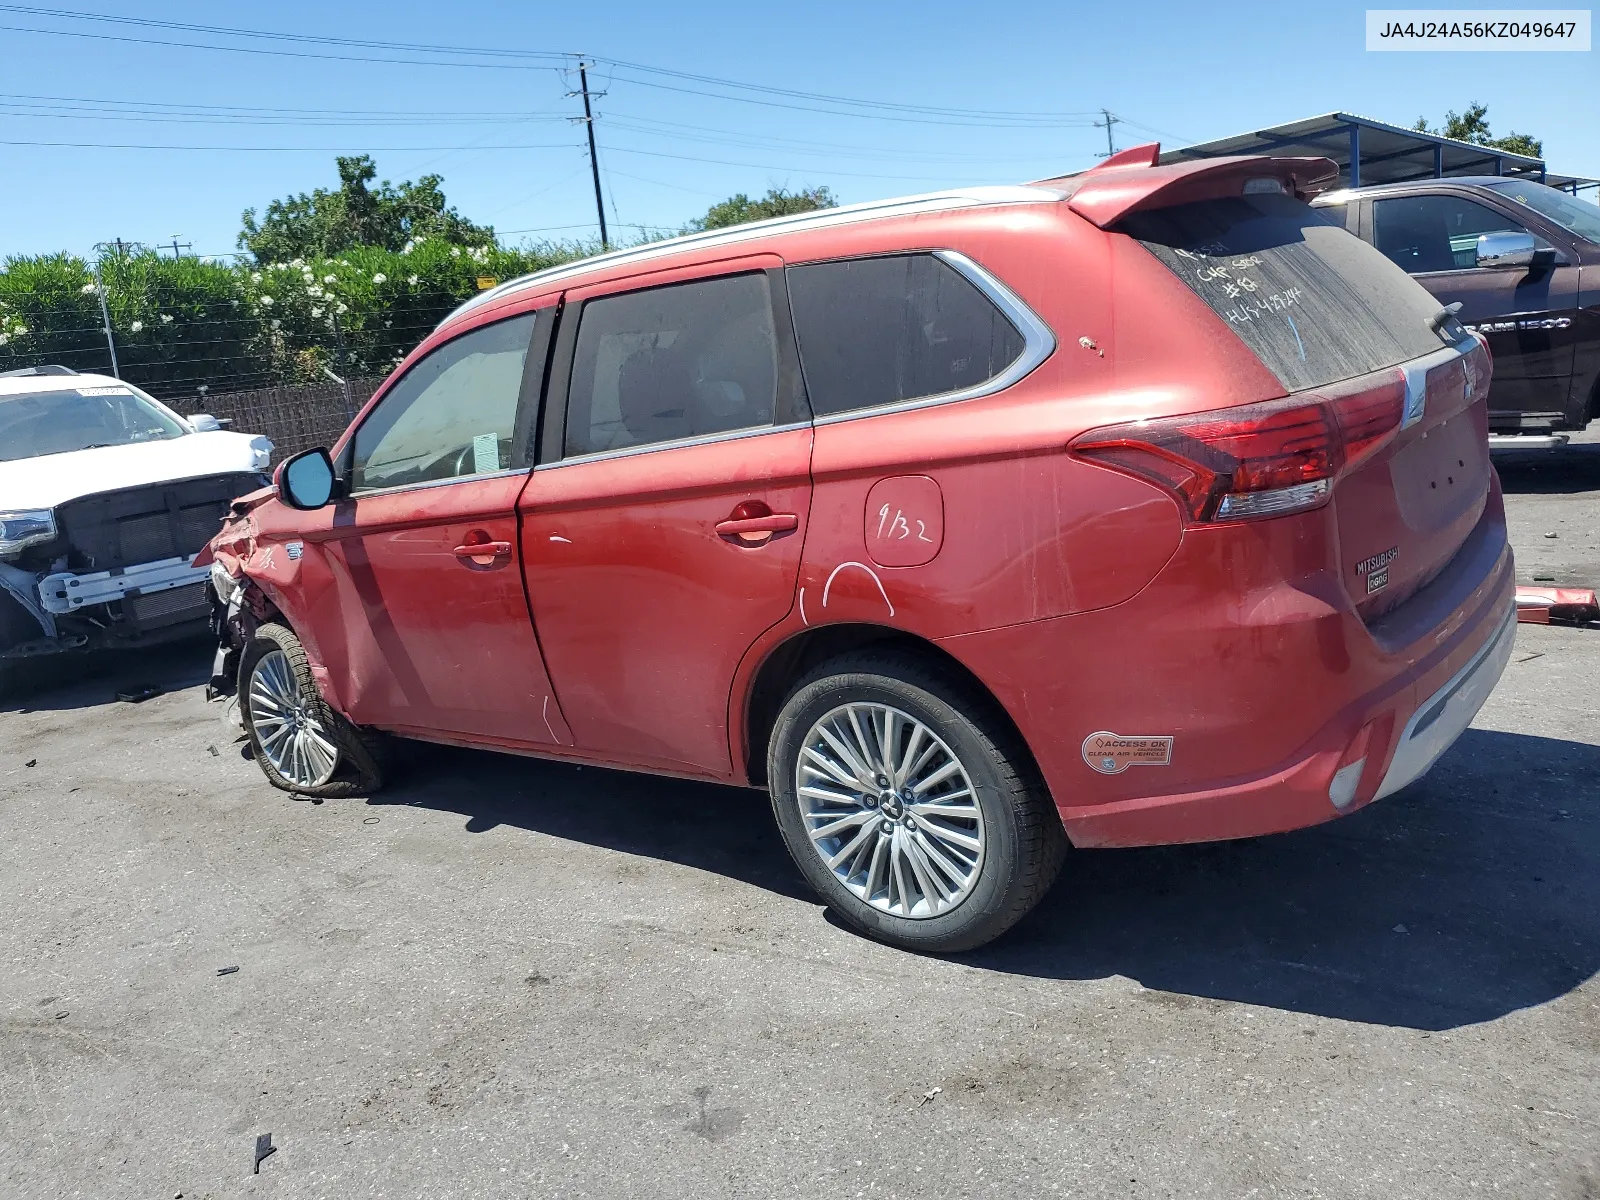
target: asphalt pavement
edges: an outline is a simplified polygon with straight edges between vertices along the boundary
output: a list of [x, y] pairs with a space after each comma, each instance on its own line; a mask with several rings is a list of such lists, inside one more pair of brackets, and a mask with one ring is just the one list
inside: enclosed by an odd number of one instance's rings
[[[919, 958], [865, 941], [828, 918], [785, 855], [762, 794], [480, 753], [417, 747], [394, 787], [369, 800], [302, 802], [270, 788], [203, 699], [204, 647], [108, 666], [0, 710], [0, 1196], [130, 1197], [1322, 1197], [1600, 1197], [1600, 631], [1521, 626], [1511, 667], [1474, 726], [1426, 779], [1332, 825], [1255, 841], [1154, 850], [1077, 852], [1044, 905], [999, 944], [955, 959]], [[1523, 580], [1600, 581], [1600, 441], [1502, 464]], [[131, 680], [169, 689], [137, 706], [110, 699]]]

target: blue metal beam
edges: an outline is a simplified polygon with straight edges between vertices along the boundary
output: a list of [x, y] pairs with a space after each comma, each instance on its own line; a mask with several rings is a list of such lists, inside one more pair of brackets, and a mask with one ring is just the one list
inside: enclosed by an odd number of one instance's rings
[[1348, 131], [1350, 160], [1349, 169], [1350, 188], [1359, 188], [1361, 184], [1360, 126], [1352, 123]]

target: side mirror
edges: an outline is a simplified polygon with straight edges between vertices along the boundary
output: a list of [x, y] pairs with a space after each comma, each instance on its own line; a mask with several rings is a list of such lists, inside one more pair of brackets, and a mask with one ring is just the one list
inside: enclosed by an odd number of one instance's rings
[[1506, 269], [1530, 269], [1534, 264], [1538, 251], [1534, 237], [1526, 232], [1506, 231], [1482, 234], [1478, 237], [1476, 251], [1476, 266], [1483, 268]]
[[328, 451], [322, 447], [300, 453], [286, 460], [278, 470], [276, 484], [279, 499], [290, 508], [305, 511], [316, 510], [328, 504], [332, 497], [335, 483], [335, 472]]
[[212, 432], [226, 429], [232, 424], [231, 420], [217, 418], [212, 414], [192, 414], [186, 418], [196, 432]]

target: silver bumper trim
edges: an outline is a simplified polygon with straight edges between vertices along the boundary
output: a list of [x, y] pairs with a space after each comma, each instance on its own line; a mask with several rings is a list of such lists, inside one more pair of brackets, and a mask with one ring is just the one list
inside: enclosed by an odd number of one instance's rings
[[1501, 677], [1513, 649], [1516, 629], [1516, 607], [1509, 606], [1495, 633], [1462, 669], [1418, 707], [1402, 732], [1393, 760], [1374, 798], [1379, 799], [1395, 793], [1426, 773], [1471, 723]]
[[61, 572], [44, 577], [39, 583], [39, 594], [44, 609], [53, 614], [71, 613], [85, 607], [121, 599], [129, 592], [148, 593], [162, 591], [206, 580], [209, 576], [209, 567], [191, 567], [189, 557], [176, 557], [126, 568], [116, 573], [109, 571], [86, 574]]

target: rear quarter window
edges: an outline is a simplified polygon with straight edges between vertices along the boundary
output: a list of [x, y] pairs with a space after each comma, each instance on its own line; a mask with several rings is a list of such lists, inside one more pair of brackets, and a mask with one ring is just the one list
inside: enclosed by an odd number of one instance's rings
[[1312, 388], [1396, 365], [1440, 349], [1446, 341], [1428, 325], [1441, 305], [1393, 262], [1336, 224], [1305, 204], [1283, 195], [1253, 195], [1195, 202], [1128, 216], [1117, 228], [1138, 240], [1202, 299], [1281, 381], [1288, 392]]
[[794, 323], [812, 410], [820, 417], [956, 394], [981, 386], [1003, 372], [1024, 353], [1025, 339], [1019, 330], [972, 281], [930, 252], [825, 262], [792, 267], [786, 270]]

